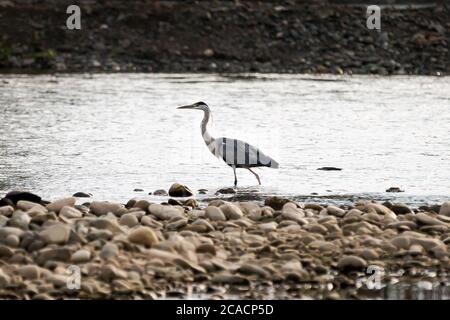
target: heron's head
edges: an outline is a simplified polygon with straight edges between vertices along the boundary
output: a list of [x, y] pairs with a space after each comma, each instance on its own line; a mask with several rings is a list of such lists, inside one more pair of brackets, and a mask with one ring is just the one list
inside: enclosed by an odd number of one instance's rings
[[207, 104], [203, 102], [200, 101], [190, 105], [181, 106], [176, 109], [193, 109], [205, 111], [209, 110], [209, 108]]

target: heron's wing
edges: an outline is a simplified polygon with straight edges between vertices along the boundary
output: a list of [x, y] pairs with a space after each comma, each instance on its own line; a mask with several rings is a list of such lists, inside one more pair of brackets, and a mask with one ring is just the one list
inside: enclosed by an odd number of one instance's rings
[[228, 165], [233, 166], [244, 168], [258, 167], [263, 166], [274, 168], [278, 168], [278, 164], [275, 160], [270, 157], [266, 155], [259, 149], [243, 141], [235, 139], [225, 138], [217, 138], [216, 141], [216, 155], [224, 160]]

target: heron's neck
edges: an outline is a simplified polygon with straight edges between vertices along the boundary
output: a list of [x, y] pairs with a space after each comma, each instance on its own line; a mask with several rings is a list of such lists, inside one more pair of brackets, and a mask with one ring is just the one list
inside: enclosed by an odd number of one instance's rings
[[208, 130], [208, 124], [210, 119], [211, 113], [209, 110], [205, 110], [207, 111], [204, 111], [204, 116], [201, 123], [201, 130], [202, 136], [205, 142], [208, 146], [214, 141], [214, 138], [213, 138]]

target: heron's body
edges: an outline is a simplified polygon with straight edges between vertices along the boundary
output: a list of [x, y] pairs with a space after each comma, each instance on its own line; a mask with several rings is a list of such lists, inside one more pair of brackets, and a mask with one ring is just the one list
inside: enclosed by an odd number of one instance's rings
[[208, 106], [202, 102], [198, 102], [192, 105], [184, 106], [178, 108], [185, 109], [192, 109], [201, 110], [205, 113], [201, 125], [201, 130], [202, 136], [210, 152], [217, 157], [222, 159], [228, 165], [233, 168], [235, 179], [234, 184], [237, 185], [236, 168], [245, 168], [254, 174], [257, 179], [259, 184], [261, 184], [259, 177], [251, 168], [260, 167], [278, 168], [278, 163], [273, 159], [265, 154], [257, 148], [241, 140], [227, 138], [223, 137], [217, 138], [212, 137], [208, 130], [208, 124], [211, 116], [211, 112]]

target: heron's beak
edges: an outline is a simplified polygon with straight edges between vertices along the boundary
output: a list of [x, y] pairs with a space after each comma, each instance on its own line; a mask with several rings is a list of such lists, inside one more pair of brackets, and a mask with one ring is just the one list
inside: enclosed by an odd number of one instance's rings
[[176, 109], [195, 109], [195, 106], [193, 105], [187, 105], [185, 106], [181, 106]]

